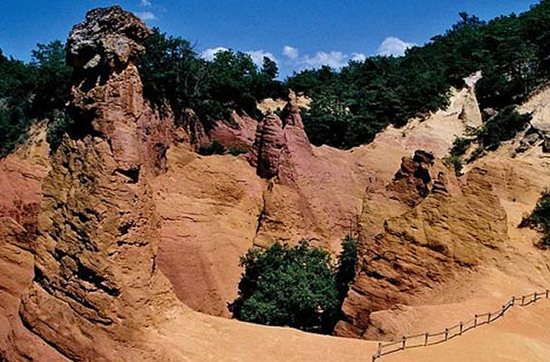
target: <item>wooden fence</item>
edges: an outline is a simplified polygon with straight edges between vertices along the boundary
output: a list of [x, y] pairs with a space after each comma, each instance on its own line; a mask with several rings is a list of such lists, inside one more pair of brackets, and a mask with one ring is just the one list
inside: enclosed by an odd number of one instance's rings
[[526, 306], [532, 304], [541, 299], [549, 299], [549, 290], [541, 293], [537, 292], [519, 297], [513, 297], [496, 312], [490, 312], [482, 314], [476, 314], [473, 318], [450, 327], [438, 333], [425, 333], [408, 336], [404, 336], [399, 340], [391, 342], [379, 342], [377, 351], [372, 357], [373, 362], [385, 355], [413, 348], [428, 346], [442, 343], [461, 335], [468, 331], [483, 325], [488, 324], [502, 317], [508, 310], [517, 305], [522, 306]]

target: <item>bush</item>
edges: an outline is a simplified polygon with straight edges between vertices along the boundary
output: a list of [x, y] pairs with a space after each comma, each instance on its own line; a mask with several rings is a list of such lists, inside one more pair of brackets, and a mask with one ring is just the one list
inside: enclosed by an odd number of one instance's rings
[[64, 134], [69, 132], [75, 125], [74, 119], [65, 112], [55, 110], [48, 118], [51, 120], [51, 124], [48, 127], [47, 132], [46, 139], [50, 146], [50, 152], [54, 153], [58, 149], [62, 142]]
[[357, 262], [357, 244], [356, 239], [348, 235], [342, 240], [342, 251], [339, 257], [339, 263], [335, 278], [340, 304], [339, 307], [345, 298], [349, 289], [350, 285], [354, 280]]
[[451, 155], [457, 156], [461, 156], [465, 154], [472, 142], [472, 140], [470, 139], [457, 137], [453, 142], [453, 146], [451, 150]]
[[455, 172], [455, 175], [458, 177], [462, 176], [462, 166], [463, 168], [462, 162], [459, 156], [457, 155], [452, 154], [443, 158], [443, 163], [448, 166], [453, 168]]
[[267, 325], [292, 327], [311, 332], [324, 333], [331, 333], [340, 315], [340, 307], [355, 273], [356, 253], [355, 240], [348, 237], [343, 240], [343, 249], [338, 267], [334, 264], [329, 252], [310, 246], [307, 240], [303, 240], [296, 246], [292, 247], [286, 244], [277, 243], [265, 250], [251, 249], [241, 260], [241, 265], [245, 268], [239, 286], [239, 297], [228, 306], [234, 317], [240, 320]]
[[65, 109], [65, 105], [69, 99], [72, 69], [65, 63], [65, 52], [64, 45], [59, 41], [54, 41], [47, 44], [37, 44], [37, 49], [32, 51], [32, 62], [27, 64], [17, 60], [5, 57], [0, 49], [0, 157], [10, 152], [27, 137], [27, 129], [38, 119], [50, 118], [54, 114]]
[[218, 140], [213, 140], [210, 144], [204, 147], [200, 147], [198, 153], [202, 155], [207, 156], [216, 154], [221, 155], [225, 154], [227, 150], [226, 149]]
[[532, 118], [531, 114], [519, 114], [512, 105], [504, 109], [496, 115], [488, 120], [482, 127], [479, 133], [478, 138], [486, 150], [494, 150], [498, 148], [502, 142], [509, 140], [516, 136], [518, 132], [524, 130], [526, 126]]
[[543, 237], [538, 245], [543, 248], [550, 248], [550, 191], [546, 190], [542, 195], [531, 214], [523, 219], [519, 227], [529, 227], [534, 229], [542, 233]]
[[246, 154], [248, 151], [249, 150], [245, 147], [236, 145], [238, 146], [233, 146], [229, 147], [228, 151], [230, 155], [237, 156], [242, 154]]

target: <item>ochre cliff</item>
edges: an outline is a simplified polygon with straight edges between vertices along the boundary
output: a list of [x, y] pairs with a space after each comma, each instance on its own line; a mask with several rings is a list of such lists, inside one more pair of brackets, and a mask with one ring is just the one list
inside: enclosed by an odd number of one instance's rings
[[162, 168], [165, 149], [160, 122], [145, 104], [141, 95], [141, 83], [134, 62], [144, 48], [140, 45], [151, 32], [139, 20], [117, 7], [91, 11], [84, 22], [74, 28], [68, 42], [69, 61], [74, 67], [77, 81], [72, 91], [71, 109], [80, 130], [87, 130], [88, 135], [73, 131], [64, 140], [51, 162], [51, 170], [42, 185], [43, 196], [38, 217], [38, 237], [29, 245], [34, 254], [34, 278], [28, 291], [24, 293], [20, 313], [25, 326], [70, 359], [109, 360], [116, 358], [141, 360], [139, 348], [119, 348], [113, 353], [114, 344], [139, 345], [141, 330], [152, 325], [162, 315], [162, 311], [177, 303], [169, 283], [159, 272], [154, 260], [159, 239], [159, 219], [156, 214], [149, 179], [157, 169]]
[[[11, 361], [211, 361], [226, 360], [303, 361], [365, 359], [376, 349], [371, 342], [315, 336], [283, 328], [266, 328], [200, 314], [190, 310], [228, 317], [227, 303], [235, 299], [240, 275], [239, 258], [252, 246], [266, 247], [277, 241], [294, 243], [304, 238], [337, 254], [342, 236], [348, 233], [359, 235], [359, 263], [355, 280], [343, 306], [345, 317], [336, 328], [336, 335], [369, 339], [387, 339], [445, 326], [531, 288], [548, 288], [550, 258], [532, 246], [538, 233], [517, 227], [548, 184], [547, 126], [545, 117], [550, 91], [543, 91], [521, 107], [524, 112], [534, 111], [535, 138], [530, 130], [466, 167], [461, 178], [441, 162], [456, 138], [468, 127], [482, 124], [472, 79], [463, 90], [454, 90], [450, 106], [422, 120], [416, 119], [400, 130], [389, 126], [372, 144], [345, 151], [311, 145], [304, 130], [296, 97], [283, 104], [281, 117], [270, 113], [262, 122], [234, 113], [232, 126], [221, 122], [207, 132], [189, 109], [186, 120], [174, 123], [172, 115], [162, 118], [143, 99], [141, 81], [135, 64], [150, 31], [139, 19], [117, 7], [91, 11], [84, 22], [74, 28], [68, 41], [69, 61], [76, 71], [70, 110], [78, 124], [49, 159], [44, 128], [33, 131], [29, 143], [0, 162], [0, 251], [0, 359]], [[224, 155], [200, 156], [194, 151], [214, 140], [250, 151], [240, 156]]]
[[[387, 177], [379, 183], [368, 188], [364, 199], [359, 250], [361, 261], [357, 275], [343, 307], [346, 318], [337, 325], [336, 334], [344, 336], [383, 339], [399, 338], [402, 334], [423, 332], [425, 314], [421, 311], [431, 306], [433, 314], [437, 310], [456, 309], [457, 302], [462, 304], [466, 315], [476, 313], [475, 308], [466, 306], [471, 298], [485, 295], [488, 300], [500, 290], [518, 294], [531, 282], [532, 288], [544, 289], [550, 280], [546, 268], [548, 257], [535, 248], [536, 233], [518, 227], [523, 216], [532, 210], [538, 198], [548, 183], [548, 163], [545, 159], [543, 137], [524, 148], [528, 130], [465, 168], [465, 175], [457, 179], [454, 173], [436, 161], [434, 167], [428, 169], [433, 181], [428, 187], [425, 199], [419, 198], [417, 184], [402, 175], [410, 168], [410, 160], [403, 158], [401, 169], [391, 180]], [[433, 142], [431, 147], [414, 135], [416, 129], [422, 129], [423, 134], [436, 134], [438, 113], [424, 123], [410, 124], [403, 135], [403, 149], [420, 140], [419, 144], [439, 157], [443, 156], [439, 142]], [[533, 128], [542, 129], [541, 114], [545, 108], [541, 104], [549, 92], [545, 90], [520, 108], [523, 112], [533, 112]], [[390, 129], [379, 136], [367, 149], [393, 148]], [[439, 140], [447, 139], [447, 132], [440, 132]], [[468, 106], [470, 114], [480, 114]], [[441, 318], [432, 316], [434, 323]], [[464, 119], [464, 112], [460, 112], [460, 118]], [[407, 195], [406, 189], [414, 191]], [[521, 154], [516, 150], [522, 146]]]

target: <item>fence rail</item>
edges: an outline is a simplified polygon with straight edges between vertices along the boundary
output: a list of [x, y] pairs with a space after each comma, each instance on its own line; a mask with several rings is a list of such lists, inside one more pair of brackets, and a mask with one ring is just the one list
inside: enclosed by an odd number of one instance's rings
[[489, 324], [502, 317], [510, 309], [515, 306], [527, 306], [532, 304], [541, 299], [548, 299], [550, 294], [549, 290], [542, 292], [536, 292], [518, 297], [513, 297], [497, 311], [480, 314], [475, 314], [473, 318], [459, 323], [453, 326], [446, 328], [442, 331], [437, 333], [431, 333], [427, 332], [409, 336], [404, 336], [398, 340], [390, 342], [380, 342], [376, 353], [372, 355], [372, 361], [374, 362], [383, 356], [408, 349], [433, 345], [445, 342], [451, 339], [461, 335], [470, 330], [486, 324]]

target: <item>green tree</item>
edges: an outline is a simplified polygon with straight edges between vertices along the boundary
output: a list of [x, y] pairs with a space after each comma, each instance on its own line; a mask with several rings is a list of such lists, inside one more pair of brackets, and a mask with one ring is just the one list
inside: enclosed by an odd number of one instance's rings
[[342, 244], [343, 249], [336, 266], [329, 253], [323, 250], [311, 247], [307, 241], [303, 240], [294, 247], [284, 244], [277, 243], [265, 250], [251, 249], [241, 260], [241, 266], [245, 267], [239, 286], [239, 296], [229, 307], [235, 318], [254, 323], [279, 326], [288, 326], [311, 332], [331, 333], [336, 323], [341, 317], [340, 308], [354, 277], [357, 259], [356, 242], [352, 237], [345, 237]]
[[329, 253], [320, 249], [310, 247], [308, 242], [304, 240], [294, 247], [290, 247], [286, 244], [277, 243], [266, 250], [251, 249], [241, 260], [241, 264], [245, 269], [239, 287], [239, 296], [230, 306], [234, 317], [244, 321], [277, 326], [288, 326], [312, 332], [331, 332], [324, 329], [328, 317], [333, 316], [338, 305], [338, 299], [337, 290], [333, 279], [334, 267]]
[[342, 250], [338, 259], [338, 268], [335, 277], [336, 286], [338, 293], [339, 299], [342, 303], [348, 292], [349, 288], [355, 277], [357, 262], [357, 240], [350, 235], [346, 235], [342, 242]]
[[66, 104], [69, 100], [71, 84], [72, 68], [67, 65], [66, 60], [66, 54], [64, 45], [61, 41], [57, 40], [46, 44], [37, 44], [37, 49], [32, 51], [32, 59], [31, 64], [36, 70], [36, 82], [34, 92], [34, 98], [32, 104], [32, 111], [29, 117], [38, 118], [50, 117], [53, 110], [63, 110]]
[[206, 96], [208, 79], [207, 62], [197, 56], [190, 42], [179, 37], [173, 37], [161, 32], [158, 28], [154, 28], [153, 33], [146, 42], [146, 53], [140, 58], [138, 66], [144, 87], [144, 95], [153, 105], [162, 110], [167, 102], [177, 116], [182, 116], [185, 108], [198, 106]]
[[529, 227], [534, 229], [542, 233], [543, 235], [542, 239], [539, 244], [540, 247], [545, 248], [550, 247], [550, 191], [544, 191], [531, 214], [523, 219], [519, 227]]
[[503, 142], [512, 139], [518, 132], [523, 131], [531, 119], [532, 118], [531, 114], [521, 114], [517, 112], [513, 106], [509, 106], [490, 119], [486, 121], [478, 133], [478, 139], [486, 150], [495, 150]]
[[276, 62], [268, 57], [264, 56], [263, 61], [262, 69], [261, 72], [269, 79], [273, 79], [277, 77], [279, 70]]

